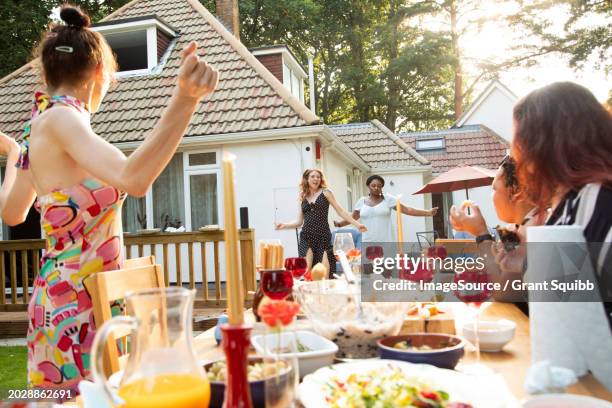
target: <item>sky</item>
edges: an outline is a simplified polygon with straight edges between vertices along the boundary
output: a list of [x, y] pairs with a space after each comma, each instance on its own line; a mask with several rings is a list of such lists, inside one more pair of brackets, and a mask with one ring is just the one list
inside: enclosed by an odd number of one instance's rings
[[[539, 58], [536, 66], [514, 68], [501, 74], [499, 79], [519, 97], [523, 96], [535, 89], [557, 81], [570, 81], [578, 83], [588, 88], [602, 102], [608, 100], [608, 93], [612, 86], [612, 75], [606, 75], [603, 69], [596, 68], [595, 57], [587, 62], [582, 70], [575, 70], [569, 66], [569, 57], [556, 54], [550, 54]], [[479, 60], [492, 61], [498, 61], [504, 58], [512, 47], [522, 43], [521, 37], [522, 33], [500, 22], [492, 22], [484, 25], [480, 31], [470, 30], [461, 38], [461, 48], [466, 61], [464, 65], [468, 74], [477, 75], [478, 71], [475, 67], [475, 61]], [[478, 9], [465, 18], [478, 18], [490, 16], [496, 13], [512, 13], [517, 11], [518, 3], [503, 2], [507, 7], [501, 6], [502, 2], [491, 0], [481, 0]], [[563, 32], [563, 24], [569, 15], [566, 9], [558, 7], [546, 12], [545, 16], [555, 23], [550, 29], [552, 33], [559, 34]], [[601, 16], [589, 16], [577, 22], [581, 27], [599, 25], [604, 22], [612, 23], [612, 16], [605, 17]], [[433, 29], [442, 27], [449, 28], [438, 20], [431, 20], [422, 22]], [[476, 94], [488, 84], [485, 80], [475, 88]], [[540, 39], [527, 39], [536, 43]], [[612, 49], [609, 53], [612, 62]]]

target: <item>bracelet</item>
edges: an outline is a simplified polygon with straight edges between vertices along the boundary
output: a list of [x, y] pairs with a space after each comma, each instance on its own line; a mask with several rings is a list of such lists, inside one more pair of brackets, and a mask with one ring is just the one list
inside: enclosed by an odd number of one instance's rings
[[493, 237], [491, 234], [487, 233], [487, 234], [480, 235], [475, 238], [476, 244], [478, 245], [484, 241], [487, 240], [494, 241]]

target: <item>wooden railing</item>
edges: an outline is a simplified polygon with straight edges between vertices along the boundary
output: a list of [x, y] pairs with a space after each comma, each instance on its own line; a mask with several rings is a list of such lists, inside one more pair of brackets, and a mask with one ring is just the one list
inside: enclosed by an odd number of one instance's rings
[[[195, 307], [225, 307], [226, 298], [223, 292], [221, 271], [225, 269], [225, 265], [221, 263], [220, 255], [223, 247], [224, 233], [221, 229], [217, 231], [172, 233], [161, 233], [142, 235], [131, 234], [124, 236], [125, 254], [126, 259], [149, 255], [155, 255], [157, 263], [163, 266], [166, 285], [173, 284], [195, 288], [198, 281], [202, 281], [196, 295]], [[10, 240], [0, 242], [0, 311], [15, 311], [26, 310], [33, 279], [39, 272], [39, 262], [42, 250], [45, 246], [44, 240]], [[241, 268], [243, 277], [245, 296], [256, 289], [254, 230], [250, 229], [239, 230]], [[209, 290], [209, 281], [214, 283], [214, 288]], [[182, 279], [185, 273], [188, 279]]]

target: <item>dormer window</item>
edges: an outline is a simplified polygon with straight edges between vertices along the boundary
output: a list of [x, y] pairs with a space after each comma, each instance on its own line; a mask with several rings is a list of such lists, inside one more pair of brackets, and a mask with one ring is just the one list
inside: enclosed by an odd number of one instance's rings
[[154, 15], [127, 19], [116, 20], [95, 24], [91, 27], [96, 31], [100, 32], [106, 39], [116, 56], [119, 67], [117, 76], [121, 76], [150, 73], [161, 61], [171, 42], [176, 36], [176, 32], [167, 24]]
[[251, 49], [252, 54], [280, 81], [287, 87], [294, 96], [302, 102], [304, 102], [304, 80], [308, 78], [307, 74], [288, 47], [284, 45], [278, 45]]

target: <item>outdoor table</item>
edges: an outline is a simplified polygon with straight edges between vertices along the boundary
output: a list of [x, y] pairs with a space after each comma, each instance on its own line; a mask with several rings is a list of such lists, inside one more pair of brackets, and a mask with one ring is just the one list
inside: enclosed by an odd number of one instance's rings
[[[515, 321], [517, 326], [514, 339], [505, 346], [502, 352], [491, 353], [481, 352], [481, 362], [492, 369], [497, 373], [501, 374], [510, 390], [519, 401], [528, 396], [523, 387], [524, 380], [531, 363], [531, 356], [529, 332], [529, 320], [514, 304], [494, 302], [483, 313], [483, 318], [496, 319], [506, 318]], [[199, 359], [211, 361], [225, 358], [222, 349], [216, 345], [214, 337], [214, 327], [195, 337], [194, 342], [195, 352]], [[612, 392], [610, 392], [590, 374], [580, 378], [578, 383], [568, 387], [567, 392], [595, 397], [612, 401]], [[463, 360], [468, 363], [474, 362], [475, 353], [467, 353]], [[245, 314], [245, 318], [248, 323], [253, 323], [255, 320], [251, 310]], [[307, 320], [297, 320], [296, 329], [308, 325]]]

